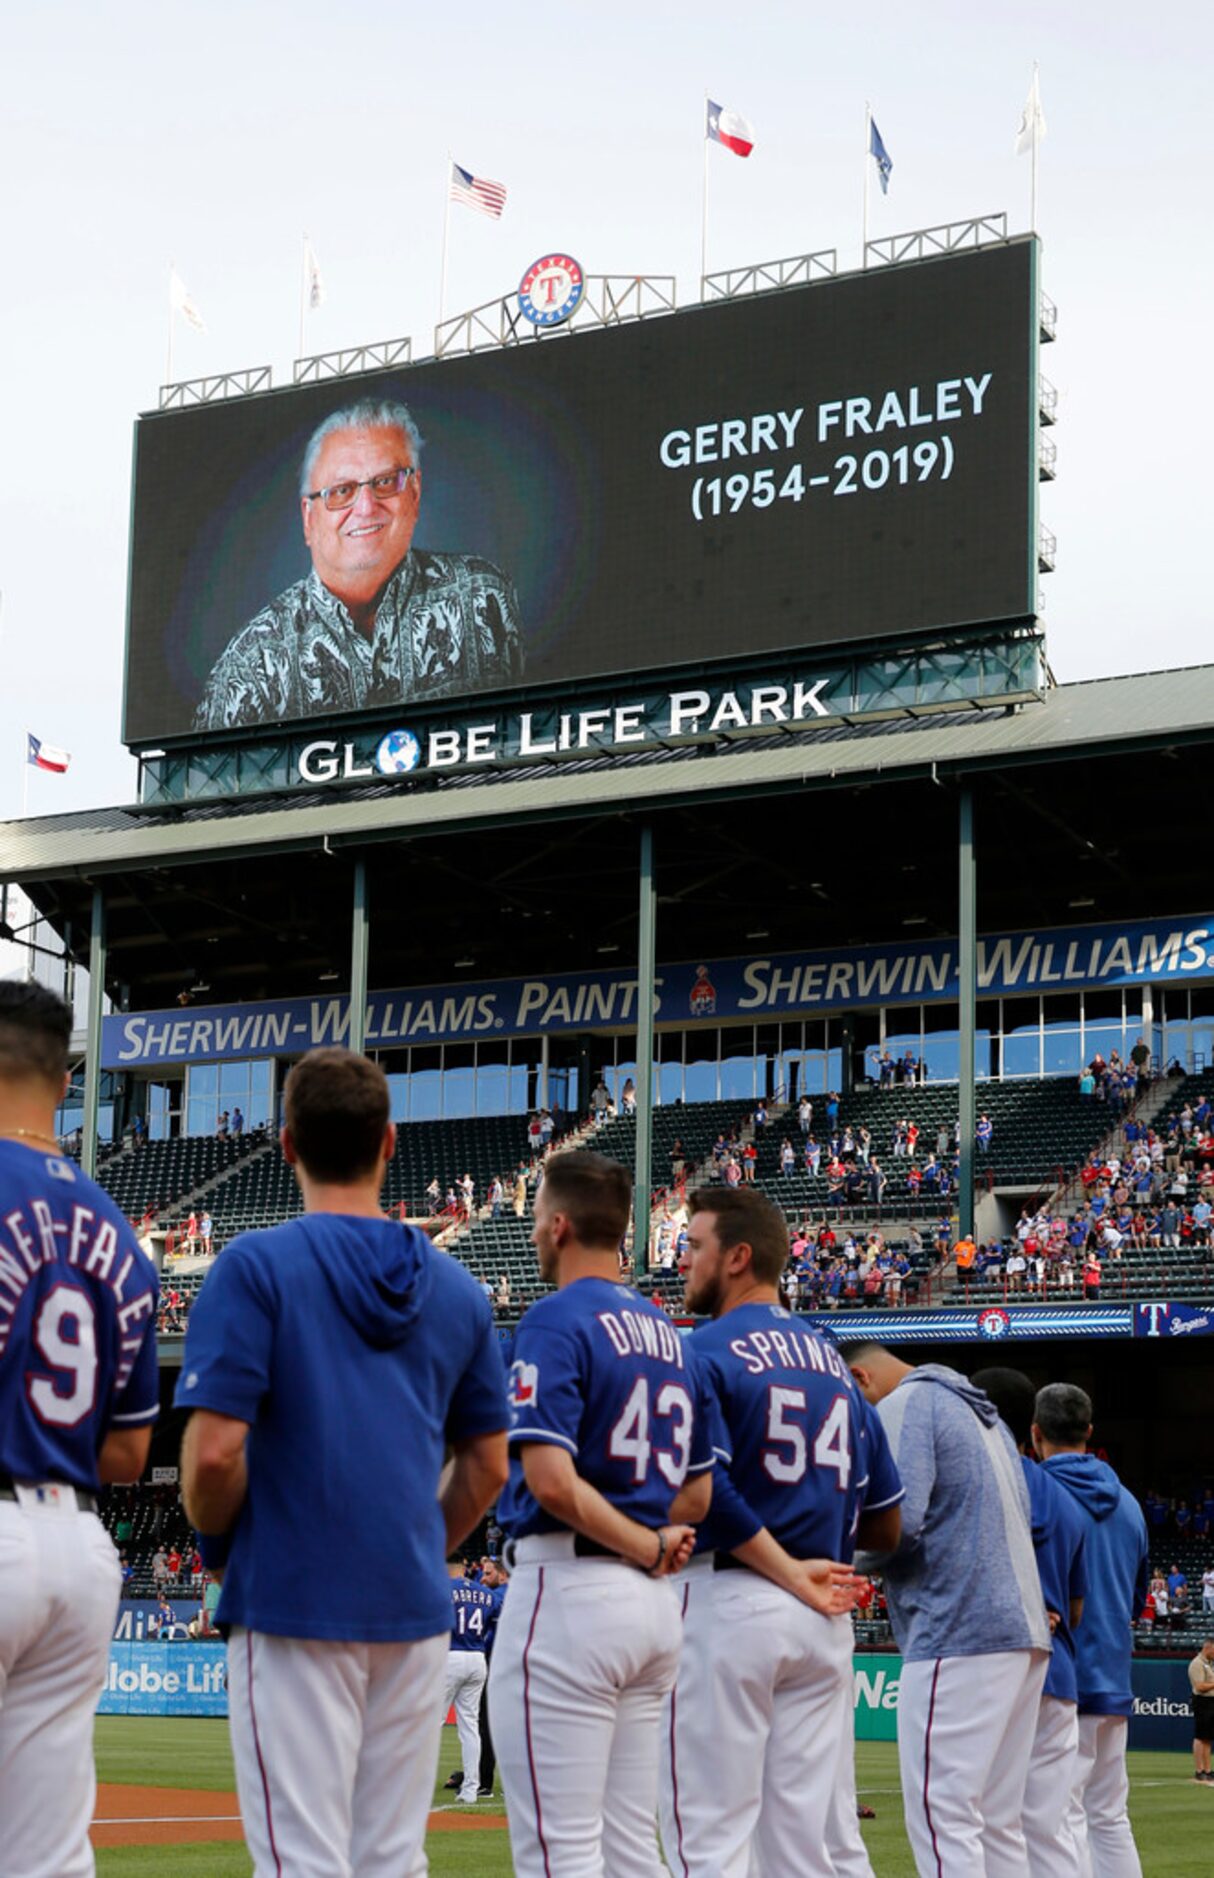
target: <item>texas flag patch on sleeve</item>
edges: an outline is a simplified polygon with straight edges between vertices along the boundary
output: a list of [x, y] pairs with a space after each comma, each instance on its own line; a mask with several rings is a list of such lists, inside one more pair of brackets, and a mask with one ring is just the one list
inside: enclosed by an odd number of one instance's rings
[[508, 1383], [508, 1399], [515, 1412], [534, 1407], [538, 1396], [538, 1367], [533, 1363], [515, 1360], [510, 1369]]

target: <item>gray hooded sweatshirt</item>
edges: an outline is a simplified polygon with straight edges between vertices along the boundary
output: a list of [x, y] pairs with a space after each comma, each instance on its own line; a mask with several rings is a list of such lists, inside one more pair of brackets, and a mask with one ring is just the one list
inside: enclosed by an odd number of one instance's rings
[[906, 1661], [1050, 1648], [1050, 1636], [1031, 1537], [1029, 1500], [1019, 1455], [990, 1398], [949, 1367], [932, 1364], [915, 1369], [878, 1407], [905, 1490], [900, 1546], [889, 1558], [857, 1554], [857, 1568], [883, 1571], [893, 1633]]

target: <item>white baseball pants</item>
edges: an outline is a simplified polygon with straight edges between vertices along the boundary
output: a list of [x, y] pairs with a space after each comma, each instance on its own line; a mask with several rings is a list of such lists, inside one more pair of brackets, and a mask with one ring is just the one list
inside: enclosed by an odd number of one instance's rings
[[907, 1829], [920, 1878], [1029, 1878], [1030, 1868], [1020, 1820], [1041, 1691], [1049, 1659], [1048, 1651], [1017, 1651], [904, 1663], [900, 1683], [898, 1717], [899, 1757]]
[[462, 1803], [473, 1804], [478, 1798], [481, 1745], [479, 1722], [480, 1700], [487, 1676], [487, 1662], [483, 1651], [453, 1650], [448, 1652], [444, 1717], [453, 1704], [462, 1759], [463, 1781], [459, 1796]]
[[839, 1715], [839, 1757], [830, 1804], [825, 1823], [826, 1847], [836, 1878], [875, 1878], [863, 1838], [858, 1817], [855, 1754], [855, 1697], [853, 1676], [849, 1675]]
[[428, 1869], [423, 1843], [436, 1775], [443, 1711], [440, 1706], [449, 1645], [448, 1634], [413, 1642], [371, 1644], [290, 1638], [233, 1628], [228, 1645], [229, 1712], [240, 1808], [256, 1878], [420, 1878]]
[[655, 1580], [613, 1559], [575, 1558], [569, 1534], [518, 1541], [515, 1567], [496, 1633], [489, 1682], [489, 1715], [505, 1793], [516, 1878], [658, 1878], [664, 1871], [656, 1840], [659, 1732], [664, 1701], [675, 1680], [681, 1639], [678, 1595], [671, 1580]]
[[0, 1500], [0, 1868], [25, 1878], [87, 1878], [95, 1869], [88, 1831], [94, 1808], [93, 1718], [106, 1677], [122, 1578], [115, 1549], [97, 1515], [78, 1510], [73, 1489], [59, 1488], [55, 1501], [42, 1508]]
[[1082, 1878], [1079, 1856], [1067, 1819], [1074, 1784], [1078, 1741], [1077, 1705], [1043, 1694], [1040, 1705], [1024, 1796], [1022, 1823], [1032, 1878]]
[[768, 1581], [746, 1570], [715, 1573], [709, 1561], [691, 1568], [683, 1585], [684, 1648], [663, 1734], [662, 1838], [674, 1878], [833, 1878], [834, 1867], [823, 1833], [838, 1771], [841, 1727], [850, 1728], [852, 1630], [849, 1618], [823, 1618]]
[[1128, 1777], [1125, 1760], [1128, 1724], [1125, 1717], [1079, 1715], [1075, 1779], [1067, 1820], [1077, 1851], [1082, 1878], [1141, 1878], [1141, 1866], [1128, 1815]]

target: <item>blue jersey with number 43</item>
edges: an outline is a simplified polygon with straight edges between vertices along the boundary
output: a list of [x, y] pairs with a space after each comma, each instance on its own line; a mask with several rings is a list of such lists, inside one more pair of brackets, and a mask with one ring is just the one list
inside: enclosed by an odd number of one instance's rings
[[158, 1413], [159, 1387], [155, 1339], [157, 1279], [127, 1220], [108, 1195], [68, 1160], [0, 1140], [0, 1470], [21, 1482], [61, 1481], [88, 1491], [98, 1487], [97, 1453], [109, 1429], [152, 1422]]
[[515, 1335], [508, 1390], [511, 1410], [509, 1482], [499, 1502], [498, 1519], [515, 1538], [560, 1530], [560, 1523], [545, 1513], [527, 1487], [520, 1452], [529, 1443], [553, 1444], [572, 1454], [577, 1473], [629, 1517], [655, 1529], [668, 1521], [671, 1503], [688, 1474], [712, 1469], [714, 1458], [706, 1419], [695, 1414], [697, 1383], [690, 1370], [683, 1338], [663, 1313], [628, 1286], [588, 1276], [539, 1301], [526, 1313]]
[[[757, 1303], [739, 1306], [692, 1334], [694, 1362], [708, 1374], [719, 1402], [729, 1444], [728, 1474], [752, 1511], [793, 1556], [851, 1562], [859, 1513], [899, 1503], [904, 1492], [878, 1417], [871, 1415], [835, 1345], [803, 1325], [781, 1306]], [[711, 1511], [699, 1535], [700, 1550], [717, 1545]]]

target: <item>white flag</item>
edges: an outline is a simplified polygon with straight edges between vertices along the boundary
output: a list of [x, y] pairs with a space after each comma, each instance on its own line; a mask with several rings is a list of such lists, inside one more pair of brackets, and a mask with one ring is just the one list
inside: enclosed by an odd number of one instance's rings
[[1029, 152], [1046, 136], [1046, 124], [1040, 99], [1038, 70], [1035, 64], [1030, 90], [1022, 113], [1015, 140], [1015, 154], [1019, 156]]
[[305, 233], [304, 240], [304, 266], [308, 307], [315, 312], [322, 304], [325, 296], [325, 289], [319, 263], [309, 238]]
[[170, 311], [180, 312], [187, 322], [198, 331], [205, 333], [207, 329], [203, 319], [185, 284], [172, 266], [170, 272]]

